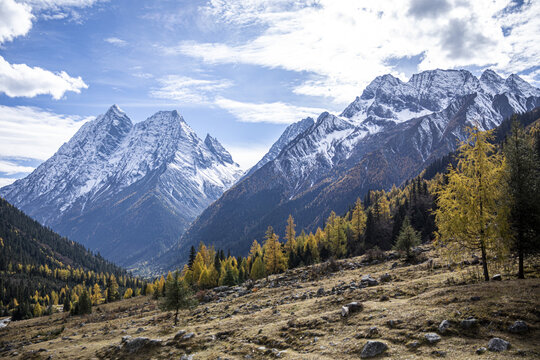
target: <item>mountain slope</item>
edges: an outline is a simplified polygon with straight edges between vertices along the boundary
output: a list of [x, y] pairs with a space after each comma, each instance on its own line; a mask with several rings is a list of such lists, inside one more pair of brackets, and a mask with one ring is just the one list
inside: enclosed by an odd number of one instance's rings
[[370, 189], [388, 188], [416, 175], [434, 160], [455, 149], [459, 141], [464, 140], [466, 127], [475, 125], [482, 129], [491, 129], [514, 112], [523, 112], [540, 105], [540, 91], [513, 74], [506, 81], [489, 69], [479, 79], [466, 70], [435, 70], [413, 75], [407, 83], [389, 75], [379, 76], [338, 116], [323, 112], [312, 126], [285, 146], [278, 156], [237, 184], [201, 214], [180, 239], [176, 256], [183, 259], [190, 245], [203, 241], [235, 252], [246, 253], [254, 238], [261, 240], [268, 224], [281, 232], [290, 213], [294, 216], [299, 228], [310, 230], [320, 226], [331, 210], [346, 211], [351, 199], [363, 195]]
[[208, 135], [204, 141], [199, 138], [176, 111], [161, 111], [144, 121], [133, 125], [131, 121], [115, 104], [106, 113], [87, 123], [54, 155], [25, 178], [1, 189], [0, 194], [34, 218], [64, 235], [104, 254], [109, 259], [126, 266], [132, 266], [164, 251], [177, 239], [192, 220], [240, 177], [241, 171], [230, 155], [216, 139]]

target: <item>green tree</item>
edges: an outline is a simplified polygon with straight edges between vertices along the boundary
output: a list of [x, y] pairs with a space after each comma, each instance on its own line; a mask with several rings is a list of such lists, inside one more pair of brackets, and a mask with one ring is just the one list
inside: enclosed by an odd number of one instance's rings
[[492, 138], [491, 131], [481, 132], [476, 129], [469, 129], [469, 137], [459, 148], [457, 168], [450, 167], [447, 177], [448, 185], [441, 185], [437, 191], [438, 198], [437, 202], [438, 208], [435, 213], [438, 229], [437, 238], [446, 248], [449, 252], [460, 253], [463, 249], [480, 250], [482, 257], [483, 269], [485, 281], [489, 281], [488, 263], [488, 252], [498, 247], [502, 248], [503, 244], [499, 241], [505, 228], [505, 209], [502, 199], [502, 174], [503, 164], [502, 157], [495, 152], [495, 146], [489, 142]]
[[118, 300], [120, 298], [119, 291], [119, 287], [116, 278], [113, 274], [111, 274], [108, 280], [107, 285], [107, 301], [110, 302]]
[[540, 231], [540, 161], [534, 148], [534, 140], [532, 136], [528, 135], [516, 120], [512, 124], [512, 131], [508, 138], [504, 147], [506, 178], [506, 192], [508, 196], [510, 212], [510, 224], [512, 232], [513, 247], [518, 255], [518, 278], [524, 279], [524, 254], [538, 250]]
[[92, 302], [91, 297], [87, 290], [85, 288], [82, 293], [79, 297], [78, 301], [76, 301], [71, 310], [71, 314], [73, 315], [77, 315], [90, 314], [92, 311]]
[[179, 309], [187, 309], [196, 305], [196, 299], [194, 298], [191, 290], [184, 280], [179, 278], [179, 274], [177, 270], [174, 275], [174, 276], [165, 283], [165, 295], [160, 305], [161, 309], [165, 311], [175, 311], [174, 323], [175, 327], [177, 325]]
[[289, 268], [292, 268], [298, 266], [298, 259], [296, 239], [295, 224], [292, 215], [289, 215], [285, 231], [285, 237], [286, 241], [285, 246], [285, 250]]
[[400, 232], [397, 238], [396, 244], [394, 245], [394, 249], [405, 253], [407, 259], [411, 259], [411, 248], [420, 244], [421, 240], [420, 234], [410, 225], [409, 217], [406, 217], [403, 222]]

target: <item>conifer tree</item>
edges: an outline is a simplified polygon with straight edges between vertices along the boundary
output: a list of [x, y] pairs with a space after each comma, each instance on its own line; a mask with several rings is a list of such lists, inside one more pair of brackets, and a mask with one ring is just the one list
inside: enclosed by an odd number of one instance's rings
[[297, 253], [295, 225], [292, 215], [289, 215], [285, 232], [285, 240], [286, 238], [285, 249], [286, 255], [288, 262], [288, 267], [292, 268], [298, 266], [298, 255]]
[[118, 291], [119, 289], [118, 282], [117, 284], [116, 277], [112, 274], [111, 274], [108, 280], [107, 287], [107, 301], [110, 302], [118, 300], [120, 296]]
[[274, 233], [273, 228], [269, 226], [266, 233], [264, 247], [264, 259], [266, 274], [267, 275], [278, 273], [286, 269], [286, 259], [284, 254], [281, 248], [281, 244], [278, 240], [278, 236]]
[[251, 269], [250, 278], [253, 280], [257, 280], [262, 278], [266, 276], [265, 273], [265, 267], [261, 256], [257, 256], [254, 261]]
[[194, 246], [192, 245], [190, 249], [190, 251], [188, 265], [189, 268], [192, 269], [193, 264], [195, 260], [196, 255], [196, 251]]
[[360, 198], [357, 198], [354, 209], [352, 213], [351, 220], [351, 226], [353, 230], [353, 234], [356, 240], [358, 241], [362, 235], [364, 231], [366, 226], [366, 222], [367, 218]]
[[161, 309], [165, 311], [175, 311], [174, 324], [176, 327], [178, 320], [178, 314], [180, 309], [185, 309], [193, 307], [196, 303], [191, 290], [184, 280], [180, 279], [178, 271], [176, 271], [172, 277], [165, 284], [165, 295], [160, 305]]
[[501, 156], [495, 152], [495, 147], [490, 142], [492, 135], [491, 131], [481, 132], [476, 129], [469, 129], [469, 138], [459, 148], [459, 160], [456, 168], [450, 168], [448, 175], [448, 185], [440, 186], [437, 192], [438, 198], [438, 208], [435, 213], [438, 228], [437, 237], [439, 241], [445, 244], [449, 252], [459, 253], [465, 249], [477, 250], [481, 252], [484, 276], [485, 281], [489, 281], [488, 260], [488, 252], [496, 247], [502, 248], [503, 244], [499, 241], [502, 235], [501, 231], [505, 228], [504, 217], [505, 212], [501, 194], [502, 176], [502, 168], [503, 164]]
[[410, 224], [408, 217], [406, 217], [403, 222], [402, 226], [395, 245], [394, 244], [394, 249], [405, 253], [407, 259], [411, 259], [411, 248], [420, 244], [421, 240], [420, 235]]
[[529, 252], [538, 251], [540, 242], [540, 160], [534, 149], [534, 140], [520, 125], [514, 118], [512, 126], [512, 131], [505, 144], [504, 151], [506, 158], [505, 169], [506, 189], [505, 193], [509, 195], [508, 199], [510, 211], [510, 223], [512, 231], [513, 246], [518, 256], [518, 278], [524, 279], [524, 255]]

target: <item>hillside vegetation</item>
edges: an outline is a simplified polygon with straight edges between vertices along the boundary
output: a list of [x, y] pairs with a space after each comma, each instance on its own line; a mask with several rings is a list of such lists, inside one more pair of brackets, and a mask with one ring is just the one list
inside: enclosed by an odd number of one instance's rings
[[[515, 279], [515, 268], [500, 269], [502, 281], [483, 282], [477, 256], [470, 253], [462, 263], [451, 264], [435, 250], [428, 247], [415, 249], [416, 264], [401, 260], [396, 252], [388, 252], [375, 259], [366, 256], [302, 267], [237, 287], [223, 287], [206, 292], [205, 301], [191, 310], [181, 311], [178, 326], [173, 326], [174, 312], [159, 312], [156, 301], [150, 297], [140, 297], [97, 306], [91, 315], [72, 317], [60, 314], [12, 323], [0, 331], [0, 357], [27, 359], [91, 359], [267, 359], [272, 358], [295, 359], [358, 359], [367, 341], [378, 341], [389, 347], [380, 357], [387, 358], [424, 359], [444, 357], [448, 359], [537, 359], [540, 355], [540, 343], [538, 301], [540, 297], [540, 262], [535, 258], [527, 259], [526, 280]], [[486, 351], [478, 357], [494, 336], [509, 342], [512, 347], [500, 352]], [[357, 301], [360, 306], [350, 307], [349, 315], [343, 316], [343, 306]], [[431, 344], [425, 337], [430, 333], [438, 334], [441, 339]], [[449, 327], [444, 331], [438, 329], [443, 320], [449, 320]], [[525, 322], [526, 329], [512, 327], [517, 320]]]

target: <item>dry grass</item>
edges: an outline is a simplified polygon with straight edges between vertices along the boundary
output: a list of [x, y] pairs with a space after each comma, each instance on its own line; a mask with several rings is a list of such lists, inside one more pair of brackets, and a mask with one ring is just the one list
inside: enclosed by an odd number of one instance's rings
[[[202, 304], [192, 311], [183, 313], [177, 328], [172, 327], [172, 314], [159, 312], [154, 300], [142, 297], [98, 306], [90, 316], [71, 317], [61, 314], [13, 323], [0, 332], [0, 349], [9, 343], [13, 348], [0, 353], [0, 358], [45, 359], [52, 355], [52, 359], [82, 359], [103, 358], [126, 359], [168, 359], [191, 353], [197, 359], [238, 358], [267, 359], [282, 351], [280, 357], [286, 359], [358, 359], [369, 329], [375, 325], [378, 329], [377, 339], [386, 343], [390, 347], [383, 357], [399, 359], [418, 359], [435, 358], [434, 351], [445, 351], [447, 359], [485, 359], [540, 358], [539, 314], [540, 285], [537, 263], [528, 269], [529, 280], [518, 280], [503, 274], [504, 282], [479, 282], [470, 267], [451, 270], [441, 265], [436, 253], [430, 250], [426, 255], [433, 259], [435, 266], [402, 264], [391, 270], [393, 261], [329, 273], [321, 266], [290, 271], [280, 282], [292, 284], [270, 288], [265, 280], [256, 285], [257, 291], [242, 297], [229, 296], [221, 302]], [[392, 275], [392, 280], [374, 287], [344, 290], [342, 294], [314, 296], [321, 287], [327, 291], [341, 283], [359, 282], [362, 275], [371, 274], [375, 279], [387, 272]], [[126, 353], [118, 347], [124, 335], [141, 336], [163, 340], [163, 345], [134, 354]], [[474, 351], [495, 336], [508, 340], [513, 346], [508, 352], [476, 355]], [[425, 332], [436, 332], [438, 325], [444, 318], [454, 322], [449, 333], [436, 345], [427, 345], [423, 339]], [[365, 309], [344, 319], [340, 314], [340, 306], [351, 301], [361, 301]], [[531, 329], [525, 336], [508, 333], [508, 326], [518, 319], [526, 321]], [[459, 321], [473, 315], [479, 322], [478, 328], [471, 331], [460, 330]], [[196, 334], [193, 339], [182, 342], [171, 340], [180, 328]], [[413, 350], [406, 346], [416, 340], [421, 345]], [[360, 264], [361, 257], [341, 262]], [[388, 320], [394, 320], [395, 325], [389, 327]], [[389, 301], [380, 301], [384, 295]], [[303, 295], [312, 292], [312, 297]]]

